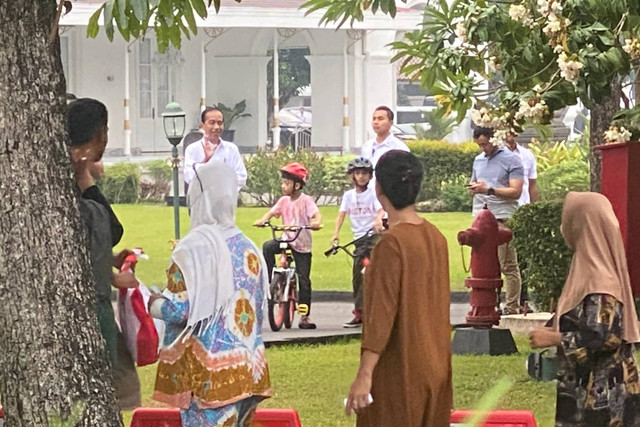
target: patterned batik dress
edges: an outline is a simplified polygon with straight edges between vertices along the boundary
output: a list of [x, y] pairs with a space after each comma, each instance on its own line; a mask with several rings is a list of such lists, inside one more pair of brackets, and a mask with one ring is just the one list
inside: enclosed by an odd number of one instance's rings
[[608, 294], [591, 294], [572, 310], [563, 315], [560, 320], [560, 330], [562, 334], [562, 345], [557, 349], [561, 367], [558, 373], [556, 419], [556, 427], [575, 426], [640, 426], [640, 386], [633, 345], [622, 340], [622, 304]]
[[175, 263], [168, 269], [168, 286], [164, 293], [166, 298], [161, 307], [162, 317], [166, 324], [163, 349], [160, 354], [154, 395], [154, 399], [181, 408], [182, 426], [187, 427], [198, 427], [249, 425], [258, 402], [272, 394], [261, 329], [263, 314], [264, 286], [262, 282], [261, 261], [255, 246], [240, 233], [226, 240], [231, 253], [235, 291], [234, 295], [224, 306], [219, 316], [200, 331], [195, 331], [188, 339], [178, 338], [184, 330], [189, 313], [189, 303], [182, 273]]

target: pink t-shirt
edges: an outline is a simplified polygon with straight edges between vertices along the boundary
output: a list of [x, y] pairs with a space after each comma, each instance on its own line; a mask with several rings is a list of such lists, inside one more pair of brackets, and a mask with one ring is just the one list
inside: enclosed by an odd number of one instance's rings
[[[319, 211], [312, 197], [302, 193], [296, 200], [292, 201], [289, 195], [281, 197], [275, 205], [271, 208], [270, 213], [276, 217], [282, 217], [283, 225], [300, 225], [298, 226], [310, 225], [312, 216]], [[305, 253], [311, 252], [312, 244], [311, 231], [307, 229], [301, 231], [297, 239], [290, 243], [291, 248], [298, 252]], [[285, 232], [285, 236], [289, 239], [294, 237], [296, 232]]]

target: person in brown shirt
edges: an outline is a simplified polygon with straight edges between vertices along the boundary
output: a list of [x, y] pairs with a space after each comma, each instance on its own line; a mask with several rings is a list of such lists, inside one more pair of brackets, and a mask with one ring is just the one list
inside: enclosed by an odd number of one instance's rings
[[449, 315], [450, 298], [447, 244], [445, 238], [436, 227], [418, 215], [414, 205], [423, 176], [422, 166], [415, 156], [407, 152], [394, 150], [383, 155], [375, 168], [377, 197], [389, 216], [389, 230], [383, 234], [375, 248], [365, 276], [363, 328], [360, 365], [356, 378], [351, 387], [346, 406], [347, 414], [357, 412], [357, 427], [373, 426], [380, 427], [449, 426], [452, 403], [452, 373], [450, 343], [451, 329]]

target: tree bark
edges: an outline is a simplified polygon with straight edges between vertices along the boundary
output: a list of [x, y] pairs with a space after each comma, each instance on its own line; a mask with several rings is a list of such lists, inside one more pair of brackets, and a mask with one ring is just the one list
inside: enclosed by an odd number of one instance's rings
[[591, 191], [600, 192], [601, 176], [601, 151], [593, 149], [595, 146], [605, 144], [604, 133], [609, 127], [615, 113], [620, 109], [621, 93], [621, 83], [619, 79], [615, 79], [611, 84], [611, 94], [600, 103], [595, 104], [591, 109], [590, 120], [590, 153], [589, 157], [590, 167], [590, 171]]
[[76, 418], [74, 425], [91, 426], [122, 426], [112, 387], [107, 357], [94, 310], [95, 296], [84, 228], [79, 215], [77, 196], [67, 150], [65, 84], [60, 57], [59, 39], [49, 42], [57, 6], [55, 0], [13, 0], [0, 2], [0, 156], [0, 387], [6, 426], [48, 426], [50, 415], [65, 420]]

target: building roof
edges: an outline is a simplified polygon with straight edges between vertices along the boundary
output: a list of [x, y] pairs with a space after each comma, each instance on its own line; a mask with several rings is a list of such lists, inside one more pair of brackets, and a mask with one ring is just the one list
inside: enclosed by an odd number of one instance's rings
[[[209, 27], [232, 28], [288, 28], [307, 29], [318, 28], [337, 29], [337, 23], [330, 23], [321, 27], [317, 26], [323, 13], [319, 10], [305, 17], [305, 10], [299, 9], [305, 0], [243, 0], [239, 3], [231, 0], [223, 0], [220, 9], [220, 13], [216, 15], [214, 7], [209, 7], [209, 17], [205, 20], [197, 19], [197, 26], [203, 28]], [[381, 13], [374, 14], [366, 12], [364, 22], [355, 22], [352, 28], [367, 30], [398, 30], [407, 31], [416, 29], [422, 21], [422, 11], [413, 7], [408, 7], [400, 1], [395, 19]], [[76, 0], [70, 13], [62, 17], [61, 26], [86, 26], [92, 14], [103, 4], [105, 0]], [[348, 20], [344, 28], [350, 28]]]

